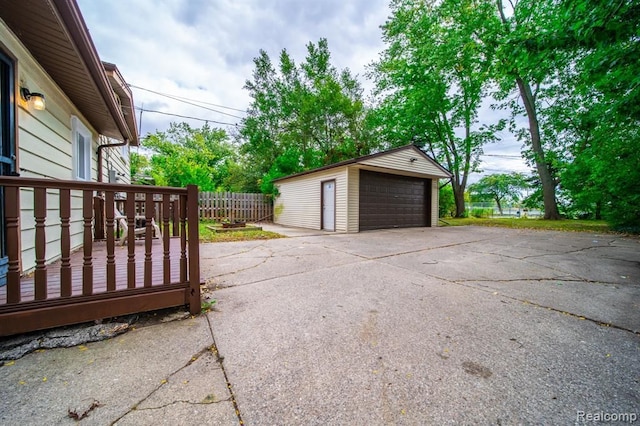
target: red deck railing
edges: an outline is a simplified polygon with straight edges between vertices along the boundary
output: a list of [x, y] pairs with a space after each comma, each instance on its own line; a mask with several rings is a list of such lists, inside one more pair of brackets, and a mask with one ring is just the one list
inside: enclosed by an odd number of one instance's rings
[[[4, 205], [6, 225], [6, 254], [8, 258], [7, 285], [0, 288], [0, 336], [187, 304], [192, 315], [200, 311], [200, 282], [198, 228], [198, 187], [174, 188], [12, 177], [0, 177], [0, 186], [4, 188]], [[126, 248], [116, 245], [115, 206], [119, 199], [124, 206], [128, 232]], [[23, 269], [30, 271], [30, 265], [21, 265], [25, 251], [21, 247], [36, 246], [32, 272], [24, 276]], [[146, 221], [144, 239], [136, 241], [136, 217], [143, 210]], [[46, 249], [59, 241], [59, 260], [48, 264]], [[161, 235], [153, 238], [152, 217], [161, 229]], [[21, 232], [21, 222], [34, 224], [32, 232]], [[103, 242], [94, 243], [94, 232], [105, 233]], [[72, 240], [76, 242], [82, 246], [72, 247]], [[25, 241], [32, 234], [35, 241]], [[96, 195], [103, 201], [95, 203]], [[27, 208], [20, 208], [21, 200]], [[57, 198], [57, 203], [47, 202]], [[104, 208], [94, 208], [102, 204]]]

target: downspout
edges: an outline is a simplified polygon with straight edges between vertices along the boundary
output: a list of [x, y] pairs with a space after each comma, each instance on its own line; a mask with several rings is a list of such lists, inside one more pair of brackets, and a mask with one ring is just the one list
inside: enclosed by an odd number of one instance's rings
[[125, 138], [123, 142], [116, 143], [112, 144], [105, 144], [99, 145], [97, 149], [98, 163], [98, 182], [103, 182], [103, 161], [102, 150], [106, 148], [119, 147], [127, 145], [129, 143], [129, 139]]

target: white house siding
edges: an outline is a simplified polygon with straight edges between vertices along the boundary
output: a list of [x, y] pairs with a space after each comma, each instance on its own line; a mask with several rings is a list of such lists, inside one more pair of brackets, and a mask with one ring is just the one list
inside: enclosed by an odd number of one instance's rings
[[274, 222], [282, 225], [315, 229], [321, 229], [321, 200], [322, 182], [335, 179], [336, 183], [336, 203], [335, 207], [336, 231], [341, 232], [347, 232], [347, 167], [338, 168], [292, 178], [276, 183], [279, 193], [274, 204]]
[[[71, 117], [76, 115], [92, 133], [92, 154], [91, 169], [92, 181], [97, 176], [96, 133], [68, 98], [35, 60], [28, 51], [0, 19], [0, 47], [16, 59], [16, 82], [17, 89], [22, 86], [27, 87], [30, 91], [44, 93], [46, 100], [46, 111], [37, 111], [17, 96], [17, 149], [18, 165], [22, 177], [30, 177], [64, 179], [72, 179], [73, 175], [72, 166]], [[22, 270], [27, 272], [35, 266], [35, 236], [33, 212], [33, 192], [29, 190], [22, 190], [20, 199], [21, 227]], [[59, 201], [58, 192], [53, 190], [48, 192], [47, 205], [46, 234], [47, 238], [46, 259], [52, 261], [60, 256]], [[82, 244], [82, 216], [80, 192], [73, 191], [72, 196], [71, 245], [74, 249]]]
[[[409, 172], [411, 173], [401, 173], [409, 175], [412, 173], [416, 174], [429, 175], [441, 178], [448, 177], [438, 166], [417, 152], [411, 147], [410, 147], [386, 154], [367, 159], [357, 163], [363, 165], [388, 169], [386, 172], [391, 173], [399, 173], [396, 171]], [[416, 160], [412, 162], [410, 158], [415, 158]]]
[[[117, 181], [112, 183], [125, 184], [131, 184], [130, 171], [130, 159], [129, 161], [130, 148], [128, 145], [103, 149], [103, 182], [109, 182], [109, 170], [116, 170]], [[119, 141], [100, 136], [100, 144], [110, 144], [119, 143]]]

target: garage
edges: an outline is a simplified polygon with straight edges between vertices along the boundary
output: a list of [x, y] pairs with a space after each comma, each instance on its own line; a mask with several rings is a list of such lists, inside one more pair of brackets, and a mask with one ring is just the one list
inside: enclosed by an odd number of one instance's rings
[[320, 230], [327, 232], [358, 232], [368, 230], [415, 227], [438, 227], [438, 193], [440, 180], [452, 178], [450, 173], [418, 147], [414, 145], [407, 145], [280, 178], [273, 181], [278, 193], [274, 200], [274, 223], [282, 225]]
[[430, 220], [428, 213], [428, 208], [430, 201], [428, 197], [431, 181], [427, 179], [361, 170], [360, 172], [359, 207], [359, 231], [379, 229], [429, 226]]

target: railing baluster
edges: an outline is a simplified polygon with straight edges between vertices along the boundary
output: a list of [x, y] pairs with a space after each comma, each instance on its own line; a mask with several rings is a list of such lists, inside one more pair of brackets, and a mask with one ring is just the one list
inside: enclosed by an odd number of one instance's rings
[[82, 294], [85, 295], [93, 295], [93, 275], [92, 252], [92, 231], [93, 209], [93, 190], [83, 190], [83, 220], [84, 224], [83, 247], [84, 251], [83, 262], [83, 273]]
[[154, 203], [153, 200], [153, 195], [150, 193], [145, 193], [145, 202], [144, 206], [145, 212], [145, 222], [146, 227], [145, 234], [145, 249], [144, 272], [144, 287], [152, 287], [152, 245], [153, 229], [152, 224]]
[[20, 238], [19, 219], [19, 210], [18, 206], [19, 194], [20, 189], [17, 187], [4, 187], [5, 197], [5, 213], [7, 234], [6, 243], [8, 261], [7, 284], [7, 304], [20, 303], [21, 299], [20, 272], [20, 251], [19, 242]]
[[163, 284], [171, 284], [171, 274], [170, 251], [170, 230], [169, 226], [170, 210], [170, 194], [163, 194], [162, 199], [162, 223], [163, 257]]
[[36, 264], [34, 276], [35, 284], [35, 300], [46, 300], [47, 296], [47, 272], [45, 264], [46, 256], [46, 232], [45, 228], [46, 212], [46, 188], [34, 188], [34, 206], [35, 228], [35, 262]]
[[126, 205], [125, 212], [128, 229], [127, 242], [127, 247], [128, 251], [127, 258], [127, 288], [136, 288], [136, 275], [135, 252], [135, 216], [136, 212], [135, 193], [131, 192], [127, 192]]
[[172, 235], [175, 237], [179, 236], [179, 200], [175, 198], [172, 202], [171, 212], [172, 228]]
[[72, 272], [70, 260], [70, 231], [71, 193], [69, 189], [60, 189], [59, 194], [61, 229], [61, 254], [60, 281], [61, 297], [69, 297], [72, 293]]
[[115, 235], [114, 224], [115, 210], [114, 191], [105, 191], [105, 208], [106, 230], [106, 242], [107, 250], [106, 269], [107, 291], [116, 291], [116, 276], [115, 253]]
[[187, 196], [180, 194], [180, 242], [181, 246], [180, 265], [180, 282], [183, 283], [187, 282], [187, 268], [186, 245], [187, 239], [186, 228]]

